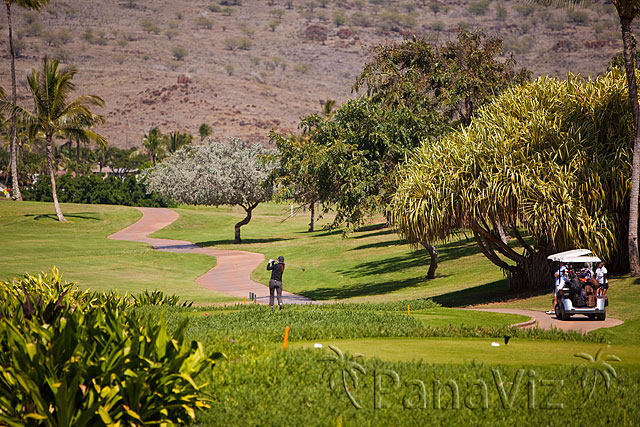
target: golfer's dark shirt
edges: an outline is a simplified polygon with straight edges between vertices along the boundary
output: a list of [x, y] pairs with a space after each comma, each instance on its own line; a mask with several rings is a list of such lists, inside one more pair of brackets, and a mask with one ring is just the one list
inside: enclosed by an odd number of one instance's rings
[[282, 276], [284, 269], [284, 264], [277, 263], [267, 264], [267, 270], [271, 270], [272, 271], [270, 280], [276, 280], [280, 282], [282, 282]]

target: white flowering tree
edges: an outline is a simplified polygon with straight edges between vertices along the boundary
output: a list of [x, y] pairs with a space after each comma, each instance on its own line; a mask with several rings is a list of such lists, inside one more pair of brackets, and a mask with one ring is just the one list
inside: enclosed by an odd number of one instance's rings
[[194, 205], [239, 205], [246, 211], [246, 217], [235, 224], [235, 244], [242, 243], [240, 227], [249, 223], [253, 212], [260, 202], [271, 200], [273, 190], [272, 185], [266, 181], [275, 165], [265, 160], [275, 154], [273, 150], [266, 149], [258, 145], [250, 145], [235, 138], [224, 142], [212, 142], [197, 146], [185, 147], [172, 154], [152, 169], [148, 179], [148, 190], [158, 193], [179, 203]]

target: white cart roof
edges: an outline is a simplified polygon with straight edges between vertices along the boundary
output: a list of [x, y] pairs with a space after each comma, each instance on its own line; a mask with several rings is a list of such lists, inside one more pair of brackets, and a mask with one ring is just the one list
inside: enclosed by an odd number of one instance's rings
[[580, 257], [591, 254], [593, 251], [586, 249], [577, 249], [553, 254], [546, 258], [552, 261], [572, 262], [574, 261], [567, 261], [567, 259], [572, 258]]
[[601, 259], [597, 257], [593, 256], [580, 256], [576, 257], [568, 257], [564, 259], [560, 260], [566, 263], [597, 263], [601, 262]]

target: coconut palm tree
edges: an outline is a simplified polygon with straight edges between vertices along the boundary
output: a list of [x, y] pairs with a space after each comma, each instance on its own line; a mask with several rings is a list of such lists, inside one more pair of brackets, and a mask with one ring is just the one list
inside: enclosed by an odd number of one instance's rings
[[[11, 101], [14, 106], [17, 102], [17, 98], [15, 70], [15, 53], [12, 35], [13, 27], [12, 29], [11, 6], [14, 4], [30, 10], [39, 10], [45, 5], [49, 3], [49, 0], [4, 0], [7, 9], [8, 31], [9, 39], [10, 61], [12, 92]], [[21, 194], [19, 190], [17, 168], [17, 121], [15, 111], [11, 112], [10, 164], [12, 179], [12, 188], [16, 200], [22, 200]]]
[[[634, 61], [635, 55], [635, 43], [631, 27], [633, 21], [640, 13], [640, 0], [610, 0], [617, 12], [621, 27], [623, 46], [624, 66], [627, 79], [629, 97], [633, 119], [634, 133], [634, 139], [632, 163], [631, 186], [629, 210], [628, 241], [629, 262], [631, 275], [635, 277], [640, 277], [640, 254], [638, 246], [638, 223], [639, 215], [638, 208], [640, 188], [640, 110]], [[559, 4], [565, 6], [584, 4], [590, 4], [594, 0], [536, 0], [542, 4]]]
[[166, 151], [166, 147], [167, 143], [166, 138], [160, 131], [158, 127], [155, 127], [150, 130], [148, 134], [144, 136], [143, 144], [149, 155], [151, 160], [154, 167], [158, 158], [163, 156]]
[[202, 143], [204, 139], [211, 135], [213, 132], [211, 126], [205, 123], [202, 123], [199, 128], [199, 133]]
[[52, 150], [53, 138], [59, 136], [69, 138], [96, 141], [99, 145], [106, 144], [105, 139], [91, 129], [94, 125], [104, 122], [103, 116], [94, 114], [88, 109], [92, 106], [103, 107], [105, 102], [99, 97], [92, 95], [83, 95], [68, 103], [68, 97], [75, 87], [71, 80], [78, 71], [73, 67], [66, 67], [58, 70], [59, 60], [50, 60], [45, 57], [41, 72], [34, 69], [27, 79], [34, 103], [34, 112], [31, 113], [15, 105], [13, 110], [22, 116], [29, 128], [29, 134], [33, 137], [40, 135], [44, 136], [46, 143], [47, 164], [52, 186], [52, 195], [57, 216], [59, 221], [66, 221], [59, 206], [57, 195]]

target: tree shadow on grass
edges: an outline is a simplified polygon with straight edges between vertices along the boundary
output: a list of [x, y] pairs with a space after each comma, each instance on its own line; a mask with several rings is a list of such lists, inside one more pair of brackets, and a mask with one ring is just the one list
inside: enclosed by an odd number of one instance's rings
[[475, 287], [446, 293], [432, 298], [434, 301], [445, 307], [460, 307], [493, 303], [504, 302], [515, 299], [527, 298], [544, 294], [552, 295], [549, 290], [521, 291], [506, 290], [506, 281], [503, 279]]
[[[65, 218], [84, 219], [97, 221], [101, 219], [90, 215], [96, 215], [92, 212], [88, 212], [86, 213], [64, 214]], [[58, 221], [57, 215], [54, 213], [52, 214], [25, 214], [24, 217], [33, 217], [34, 220], [38, 220], [47, 219]]]
[[[381, 260], [362, 263], [349, 270], [338, 272], [349, 277], [356, 277], [381, 274], [385, 273], [396, 272], [411, 268], [423, 267], [425, 275], [430, 262], [430, 257], [425, 249], [415, 250], [408, 254], [400, 255]], [[471, 240], [466, 239], [445, 244], [439, 247], [439, 263], [478, 254], [480, 251], [475, 242]], [[357, 250], [378, 247], [401, 245], [404, 241], [400, 239], [392, 241], [375, 243], [359, 246], [351, 250]]]
[[347, 287], [338, 287], [332, 288], [326, 287], [300, 292], [298, 293], [304, 296], [316, 300], [343, 299], [364, 296], [368, 296], [384, 294], [403, 289], [419, 286], [426, 280], [419, 277], [417, 278], [412, 278], [401, 281], [391, 281], [379, 283], [368, 283]]
[[[243, 238], [241, 244], [237, 247], [242, 247], [243, 245], [252, 244], [270, 243], [279, 242], [283, 241], [290, 240], [289, 238], [259, 238], [255, 239], [249, 238]], [[213, 240], [209, 241], [197, 242], [195, 244], [200, 247], [209, 247], [213, 246], [234, 244], [236, 240], [230, 239], [221, 239], [219, 240]]]

